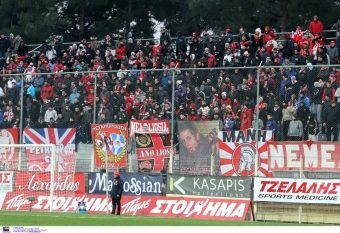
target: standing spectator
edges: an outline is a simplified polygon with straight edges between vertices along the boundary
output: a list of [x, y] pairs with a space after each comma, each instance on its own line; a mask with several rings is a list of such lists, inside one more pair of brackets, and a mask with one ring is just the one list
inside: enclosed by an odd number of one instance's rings
[[[54, 94], [54, 92], [52, 86], [50, 86], [50, 85], [45, 79], [43, 87], [41, 89], [40, 97], [41, 99], [45, 99], [45, 98], [49, 100], [51, 100]], [[47, 120], [45, 119], [46, 122], [50, 121], [49, 120], [49, 119]]]
[[[243, 29], [245, 28], [241, 28], [239, 29], [238, 42], [240, 43], [242, 39], [242, 36], [246, 36], [245, 37], [248, 42], [250, 39], [250, 37], [248, 33], [245, 33], [247, 32]], [[228, 37], [229, 40], [227, 42], [231, 43], [232, 40], [233, 42], [233, 38], [229, 37]]]
[[248, 102], [244, 102], [243, 104], [243, 108], [241, 112], [241, 121], [240, 130], [246, 130], [250, 128], [251, 128], [252, 124], [252, 115], [250, 107], [249, 109], [249, 104]]
[[10, 47], [10, 43], [8, 39], [6, 38], [4, 34], [1, 34], [0, 39], [0, 59], [5, 59], [5, 54], [9, 47]]
[[[123, 191], [124, 181], [120, 178], [120, 174], [119, 172], [115, 172], [114, 175], [114, 180], [112, 183], [112, 188], [110, 194], [110, 195], [112, 199], [112, 215], [120, 215], [121, 207], [121, 200]], [[119, 148], [121, 146], [119, 141], [115, 141], [113, 142], [114, 146], [112, 147], [116, 147], [117, 146]], [[116, 205], [117, 207], [117, 213], [116, 210]]]
[[164, 41], [168, 41], [168, 43], [171, 43], [171, 39], [169, 35], [166, 31], [164, 27], [161, 28], [160, 44], [163, 48], [164, 46]]
[[308, 116], [307, 124], [306, 124], [308, 136], [308, 140], [318, 141], [317, 140], [317, 136], [319, 132], [318, 123], [316, 119], [315, 120], [315, 115], [312, 113], [311, 112]]
[[[276, 42], [277, 37], [275, 33], [273, 32], [269, 26], [266, 26], [262, 37], [263, 43], [265, 45], [266, 45], [268, 41], [273, 40], [275, 40]], [[271, 35], [271, 39], [270, 37]]]
[[45, 113], [45, 114], [44, 118], [45, 122], [50, 122], [51, 117], [54, 120], [56, 120], [58, 116], [56, 111], [53, 108], [52, 104], [48, 106], [48, 110]]
[[289, 124], [288, 135], [290, 141], [300, 141], [302, 140], [303, 132], [303, 126], [302, 122], [298, 119], [296, 114], [293, 114], [293, 115]]
[[326, 101], [325, 100], [325, 97], [328, 96], [330, 100], [335, 100], [335, 94], [336, 90], [332, 87], [331, 81], [327, 80], [326, 82], [326, 86], [323, 91], [322, 98], [322, 102]]
[[338, 47], [335, 46], [335, 42], [333, 39], [330, 43], [330, 44], [327, 48], [327, 53], [329, 57], [330, 61], [330, 64], [337, 64], [339, 59], [339, 51]]
[[265, 129], [267, 130], [271, 130], [273, 135], [274, 135], [274, 138], [276, 138], [277, 128], [276, 120], [272, 118], [274, 117], [273, 116], [272, 113], [268, 112], [267, 115], [267, 121]]
[[310, 22], [309, 29], [310, 32], [313, 33], [314, 37], [315, 36], [317, 32], [318, 33], [322, 34], [322, 33], [324, 29], [323, 24], [319, 19], [318, 21], [318, 17], [316, 15], [313, 17], [313, 21]]
[[33, 87], [34, 85], [35, 91], [35, 96], [37, 100], [40, 100], [40, 93], [42, 88], [44, 84], [44, 79], [41, 74], [38, 74], [34, 80]]
[[62, 57], [63, 43], [61, 40], [61, 36], [56, 36], [54, 39], [54, 48], [56, 52], [57, 57]]
[[282, 118], [281, 122], [282, 128], [283, 138], [281, 138], [285, 141], [289, 140], [288, 139], [288, 133], [289, 125], [293, 115], [296, 114], [296, 110], [294, 106], [288, 106], [287, 101], [283, 101]]
[[256, 125], [257, 121], [257, 117], [255, 113], [253, 115], [252, 128], [256, 130], [263, 130], [264, 125], [262, 119], [259, 118], [258, 121], [258, 125]]
[[337, 142], [338, 140], [338, 127], [340, 116], [340, 112], [335, 100], [332, 100], [331, 103], [331, 107], [325, 108], [323, 122], [323, 127], [327, 128], [326, 129], [327, 141], [332, 141], [331, 139], [332, 133], [333, 135], [333, 141]]
[[26, 53], [28, 53], [28, 48], [26, 44], [25, 44], [23, 40], [22, 41], [21, 39], [20, 44], [18, 47], [17, 52], [18, 56], [25, 56]]

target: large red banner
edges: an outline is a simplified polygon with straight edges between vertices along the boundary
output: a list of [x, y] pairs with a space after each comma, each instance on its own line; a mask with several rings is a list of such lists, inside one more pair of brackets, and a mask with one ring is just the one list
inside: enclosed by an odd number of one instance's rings
[[[0, 165], [2, 170], [17, 170], [18, 166], [18, 148], [10, 147], [0, 147]], [[4, 129], [0, 130], [0, 144], [4, 145], [18, 144], [18, 133], [19, 129], [13, 128], [9, 129]]]
[[[35, 129], [29, 128], [25, 128], [23, 135], [24, 142], [27, 144], [56, 144], [56, 172], [68, 172], [72, 173], [75, 171], [76, 149], [75, 140], [76, 128], [39, 128]], [[50, 171], [51, 167], [51, 159], [52, 153], [50, 147], [27, 147], [26, 149], [28, 168], [29, 171]]]
[[139, 172], [153, 172], [166, 171], [168, 167], [171, 151], [170, 134], [155, 134], [157, 133], [149, 134], [141, 134], [135, 133], [136, 148], [137, 154]]
[[[125, 215], [148, 216], [164, 217], [183, 218], [212, 219], [229, 220], [246, 220], [248, 213], [251, 204], [249, 200], [239, 200], [207, 198], [191, 198], [169, 197], [159, 196], [161, 197], [147, 196], [122, 196], [122, 202], [121, 214]], [[105, 195], [95, 195], [87, 194], [85, 195], [76, 195], [76, 198], [61, 196], [57, 196], [54, 201], [55, 211], [72, 212], [77, 211], [77, 202], [86, 202], [86, 208], [88, 213], [96, 213], [105, 214], [107, 209], [107, 201]], [[30, 205], [22, 192], [7, 193], [4, 201], [1, 210], [29, 210]], [[49, 204], [49, 195], [38, 195], [36, 200], [32, 204], [32, 211], [48, 211], [50, 207]], [[111, 212], [112, 205], [109, 197], [109, 212]]]
[[285, 142], [268, 142], [269, 169], [275, 171], [290, 171], [294, 170], [296, 171], [300, 170], [301, 162], [300, 156], [303, 159], [302, 164], [302, 169], [305, 171], [316, 171], [339, 172], [340, 164], [340, 159], [339, 155], [340, 147], [340, 142], [329, 142], [321, 141], [323, 142], [313, 141], [303, 141], [297, 142], [287, 141]]
[[126, 158], [128, 142], [128, 131], [127, 124], [119, 124], [109, 123], [107, 124], [91, 124], [91, 129], [93, 141], [94, 149], [95, 162], [96, 168], [102, 169], [106, 167], [106, 155], [108, 162], [108, 168], [113, 169], [121, 168], [126, 166]]
[[268, 157], [267, 146], [266, 141], [273, 141], [273, 136], [272, 131], [267, 131], [263, 130], [258, 132], [258, 145], [256, 145], [256, 131], [252, 129], [247, 130], [233, 131], [222, 131], [218, 132], [219, 145], [220, 151], [220, 158], [221, 172], [223, 176], [253, 176], [255, 173], [255, 166], [256, 148], [258, 148], [258, 175], [264, 177], [273, 177], [272, 173], [268, 167]]
[[[50, 184], [51, 173], [47, 172], [29, 172], [19, 171], [15, 173], [15, 182], [14, 191], [31, 192], [38, 194], [49, 194], [50, 190], [51, 182]], [[81, 194], [85, 194], [85, 177], [84, 173], [75, 173], [74, 175], [67, 173], [55, 173], [54, 180], [54, 190], [60, 192], [67, 192], [71, 193], [73, 192]]]

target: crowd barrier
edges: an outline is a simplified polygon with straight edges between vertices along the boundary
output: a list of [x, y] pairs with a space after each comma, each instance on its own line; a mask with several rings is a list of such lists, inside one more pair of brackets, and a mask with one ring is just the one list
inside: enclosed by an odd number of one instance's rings
[[[339, 205], [340, 201], [339, 196], [340, 179], [324, 179], [252, 177], [232, 177], [212, 176], [206, 177], [200, 176], [168, 174], [166, 184], [162, 179], [162, 174], [146, 174], [122, 173], [121, 176], [124, 180], [124, 189], [122, 201], [122, 214], [131, 215], [156, 216], [187, 218], [218, 219], [225, 220], [271, 221], [309, 223], [326, 223], [339, 224], [338, 214], [340, 210]], [[54, 210], [62, 212], [77, 212], [79, 202], [85, 202], [87, 213], [105, 214], [111, 212], [111, 197], [104, 194], [111, 191], [112, 184], [112, 178], [109, 179], [108, 185], [104, 182], [106, 173], [75, 173], [74, 177], [69, 177], [60, 173], [55, 190], [64, 188], [63, 192], [58, 192], [53, 201]], [[11, 172], [0, 172], [0, 206], [0, 210], [35, 211], [49, 211], [49, 175], [45, 172]]]

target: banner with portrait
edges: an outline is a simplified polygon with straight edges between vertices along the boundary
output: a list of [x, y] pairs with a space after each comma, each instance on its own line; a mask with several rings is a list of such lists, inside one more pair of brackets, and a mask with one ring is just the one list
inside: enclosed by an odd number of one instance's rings
[[180, 172], [181, 174], [198, 175], [210, 175], [211, 171], [211, 165], [212, 157], [214, 162], [213, 171], [214, 175], [220, 175], [219, 155], [218, 132], [220, 128], [220, 121], [177, 121], [178, 129], [178, 135], [180, 154], [179, 152]]
[[[0, 147], [0, 170], [8, 171], [11, 170], [17, 170], [18, 168], [18, 158], [19, 148], [9, 147]], [[5, 145], [18, 144], [18, 140], [19, 130], [18, 128], [11, 128], [9, 129], [1, 129], [0, 132], [0, 144]]]
[[218, 138], [219, 144], [220, 154], [221, 176], [253, 176], [255, 173], [255, 169], [256, 147], [258, 146], [258, 171], [258, 176], [265, 177], [273, 177], [272, 172], [268, 168], [268, 156], [267, 141], [273, 141], [274, 136], [271, 131], [262, 130], [258, 132], [258, 144], [256, 146], [256, 130], [252, 129], [247, 130], [231, 131], [222, 131], [218, 132]]
[[108, 169], [118, 169], [126, 166], [126, 157], [128, 142], [128, 131], [127, 124], [122, 124], [108, 123], [106, 124], [91, 124], [91, 130], [93, 141], [94, 148], [95, 164], [96, 168], [101, 169], [106, 169], [106, 155], [108, 162]]

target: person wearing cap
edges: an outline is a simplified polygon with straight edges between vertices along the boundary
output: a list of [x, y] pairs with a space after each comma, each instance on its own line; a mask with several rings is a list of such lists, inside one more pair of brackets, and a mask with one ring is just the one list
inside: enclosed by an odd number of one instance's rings
[[338, 47], [335, 46], [335, 41], [333, 40], [331, 41], [329, 46], [327, 46], [327, 53], [329, 57], [330, 61], [330, 64], [337, 64], [339, 60], [339, 51]]
[[316, 15], [313, 17], [313, 21], [310, 22], [309, 29], [310, 32], [313, 33], [314, 37], [316, 34], [316, 33], [320, 33], [320, 34], [322, 33], [324, 29], [323, 24], [318, 18]]
[[331, 106], [323, 110], [324, 115], [323, 116], [323, 127], [327, 129], [326, 130], [327, 141], [332, 141], [332, 134], [333, 136], [333, 141], [338, 141], [338, 126], [340, 118], [340, 113], [339, 108], [335, 100], [332, 100], [331, 102]]
[[[115, 173], [114, 171], [114, 179], [112, 183], [112, 188], [110, 194], [112, 201], [112, 210], [111, 215], [120, 215], [121, 207], [121, 200], [123, 191], [124, 181], [120, 178], [120, 174], [117, 170]], [[117, 210], [116, 208], [117, 206]]]
[[289, 124], [288, 132], [288, 136], [290, 141], [301, 141], [303, 136], [303, 124], [298, 118], [296, 114], [294, 113], [291, 118], [291, 120]]

